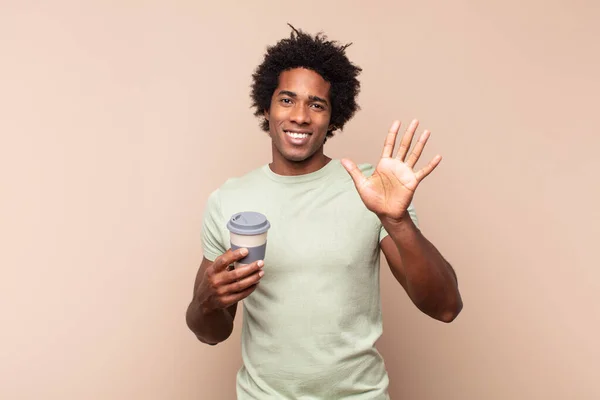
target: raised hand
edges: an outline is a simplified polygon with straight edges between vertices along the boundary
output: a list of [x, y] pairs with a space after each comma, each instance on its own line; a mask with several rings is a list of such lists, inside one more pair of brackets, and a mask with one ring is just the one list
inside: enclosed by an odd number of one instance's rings
[[381, 159], [377, 165], [373, 174], [366, 178], [353, 161], [344, 158], [341, 162], [352, 178], [359, 194], [366, 207], [380, 217], [392, 221], [401, 221], [414, 196], [415, 191], [422, 180], [432, 172], [441, 161], [441, 156], [437, 155], [424, 167], [418, 171], [414, 170], [415, 165], [419, 159], [430, 134], [426, 129], [418, 140], [411, 153], [407, 156], [418, 124], [418, 120], [413, 120], [403, 136], [396, 156], [393, 157], [397, 134], [400, 128], [400, 122], [396, 121], [392, 124], [385, 141]]

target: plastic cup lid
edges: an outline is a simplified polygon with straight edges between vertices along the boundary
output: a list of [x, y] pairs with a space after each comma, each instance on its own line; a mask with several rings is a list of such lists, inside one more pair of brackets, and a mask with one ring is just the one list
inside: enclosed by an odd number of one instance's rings
[[235, 213], [227, 223], [227, 227], [230, 232], [241, 235], [256, 235], [264, 233], [270, 228], [270, 224], [265, 216], [261, 213], [249, 211]]

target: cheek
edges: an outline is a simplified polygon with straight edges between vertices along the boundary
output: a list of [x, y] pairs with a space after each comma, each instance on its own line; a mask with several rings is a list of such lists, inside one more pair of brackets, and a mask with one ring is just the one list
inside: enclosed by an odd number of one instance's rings
[[329, 114], [328, 116], [323, 116], [319, 123], [323, 130], [327, 131], [328, 130], [331, 123]]
[[284, 122], [285, 118], [285, 113], [280, 110], [273, 110], [273, 111], [270, 115], [269, 121], [271, 125], [277, 126], [282, 124]]

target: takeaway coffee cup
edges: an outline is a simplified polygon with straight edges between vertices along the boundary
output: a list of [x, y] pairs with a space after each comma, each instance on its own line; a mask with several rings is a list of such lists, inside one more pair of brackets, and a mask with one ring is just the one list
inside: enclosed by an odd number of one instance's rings
[[235, 268], [242, 265], [246, 265], [259, 260], [264, 260], [266, 250], [267, 236], [267, 232], [270, 227], [270, 224], [265, 215], [257, 212], [247, 211], [234, 214], [227, 223], [227, 227], [230, 232], [230, 239], [231, 249], [234, 250], [245, 247], [248, 251], [248, 255], [234, 264]]

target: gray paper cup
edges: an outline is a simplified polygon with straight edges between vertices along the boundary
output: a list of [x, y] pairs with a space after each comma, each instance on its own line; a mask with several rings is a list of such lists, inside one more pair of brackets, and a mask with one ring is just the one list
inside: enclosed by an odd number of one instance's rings
[[227, 223], [227, 228], [230, 232], [230, 239], [231, 249], [235, 251], [237, 249], [244, 248], [248, 249], [248, 255], [239, 261], [234, 263], [234, 267], [250, 264], [253, 262], [264, 259], [266, 251], [267, 237], [267, 232], [271, 226], [265, 215], [257, 212], [247, 211], [234, 214]]

